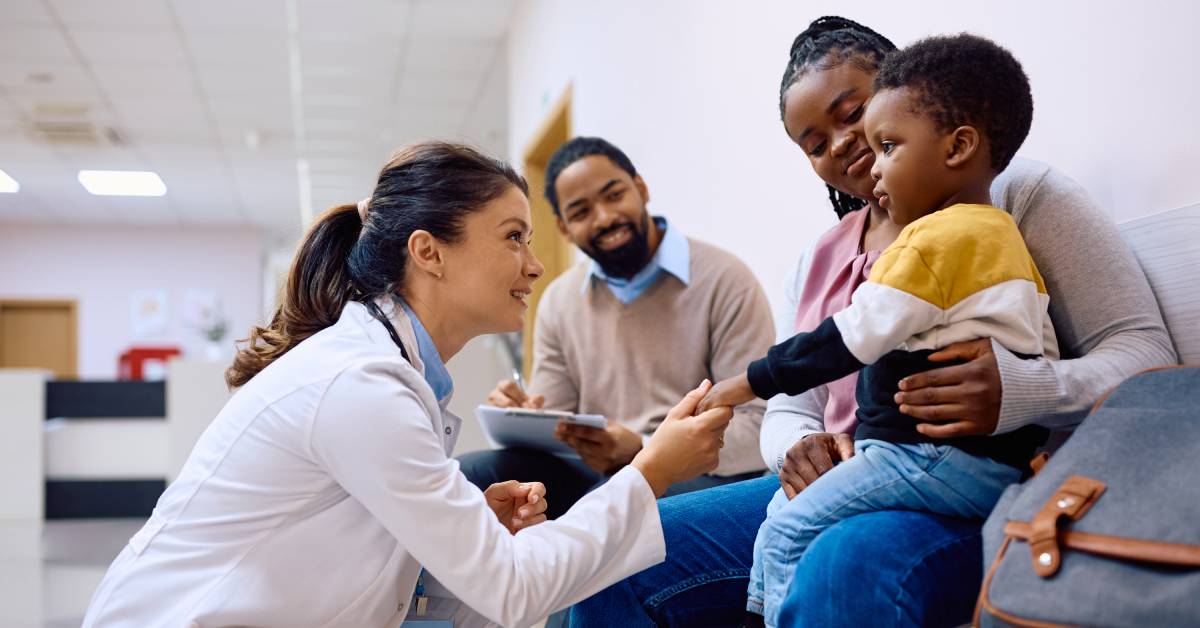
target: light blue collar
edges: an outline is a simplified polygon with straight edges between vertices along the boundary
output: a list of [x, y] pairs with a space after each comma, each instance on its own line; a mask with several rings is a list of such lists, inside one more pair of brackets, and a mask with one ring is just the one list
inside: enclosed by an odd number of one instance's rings
[[652, 217], [662, 235], [657, 251], [648, 264], [629, 279], [616, 278], [607, 276], [597, 262], [592, 262], [582, 287], [585, 292], [595, 278], [603, 281], [622, 303], [628, 304], [635, 300], [649, 288], [663, 271], [673, 275], [686, 286], [690, 280], [690, 247], [686, 237], [677, 229], [670, 229], [667, 220], [662, 217]]
[[420, 358], [424, 365], [424, 377], [434, 392], [440, 404], [453, 394], [453, 382], [447, 369], [430, 335], [414, 312], [403, 299], [396, 297], [396, 301], [402, 306], [412, 323], [418, 347]]

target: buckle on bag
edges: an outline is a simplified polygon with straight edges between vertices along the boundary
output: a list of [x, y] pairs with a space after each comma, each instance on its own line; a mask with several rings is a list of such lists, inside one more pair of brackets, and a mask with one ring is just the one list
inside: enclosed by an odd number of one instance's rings
[[1058, 487], [1031, 521], [1031, 531], [1028, 539], [1035, 573], [1044, 578], [1054, 575], [1061, 566], [1061, 551], [1059, 545], [1059, 523], [1064, 520], [1075, 521], [1081, 518], [1092, 506], [1104, 491], [1106, 486], [1103, 482], [1082, 476], [1070, 476]]

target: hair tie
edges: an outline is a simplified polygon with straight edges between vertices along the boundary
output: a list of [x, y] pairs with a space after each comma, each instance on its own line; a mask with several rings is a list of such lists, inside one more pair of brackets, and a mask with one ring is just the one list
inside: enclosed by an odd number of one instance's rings
[[358, 213], [362, 222], [364, 223], [366, 222], [369, 205], [371, 199], [369, 197], [359, 201], [357, 204]]

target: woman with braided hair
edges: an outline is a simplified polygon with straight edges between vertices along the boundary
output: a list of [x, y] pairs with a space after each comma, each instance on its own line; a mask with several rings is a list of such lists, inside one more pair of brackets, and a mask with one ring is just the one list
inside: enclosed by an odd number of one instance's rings
[[[1174, 352], [1144, 275], [1110, 219], [1077, 184], [1048, 166], [1016, 158], [991, 187], [992, 204], [1011, 213], [1052, 295], [1050, 313], [1061, 347], [1063, 360], [1021, 360], [987, 338], [954, 344], [932, 356], [931, 370], [903, 379], [896, 400], [902, 412], [922, 421], [921, 432], [933, 438], [1001, 434], [1034, 424], [1065, 431], [1075, 426], [1102, 392], [1141, 369], [1175, 362]], [[781, 487], [790, 499], [853, 452], [856, 375], [792, 397], [780, 395], [769, 401], [760, 439], [764, 460], [777, 475], [662, 500], [660, 511], [667, 548], [667, 561], [611, 587], [573, 608], [571, 626], [718, 626], [761, 625], [762, 618], [744, 611], [755, 535], [773, 493]], [[819, 238], [792, 269], [776, 325], [781, 340], [808, 330], [848, 304], [854, 289], [866, 279], [877, 256], [900, 232], [874, 198], [871, 171], [875, 158], [864, 137], [862, 115], [882, 59], [897, 47], [879, 33], [841, 17], [823, 17], [811, 23], [793, 42], [780, 88], [780, 112], [788, 138], [805, 152], [815, 173], [825, 182], [840, 223]], [[908, 511], [884, 511], [854, 516], [820, 533], [802, 557], [778, 619], [781, 626], [956, 625], [968, 622], [982, 575], [981, 522]], [[1113, 283], [1105, 291], [1096, 291], [1091, 279], [1098, 273]]]

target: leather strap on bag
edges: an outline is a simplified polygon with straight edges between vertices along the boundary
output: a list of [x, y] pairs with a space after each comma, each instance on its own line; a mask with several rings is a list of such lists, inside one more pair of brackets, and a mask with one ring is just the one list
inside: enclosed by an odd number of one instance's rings
[[[1183, 567], [1200, 568], [1200, 545], [1150, 541], [1068, 530], [1061, 530], [1059, 536], [1059, 543], [1061, 547], [1112, 558], [1164, 565], [1173, 565]], [[1016, 540], [1028, 540], [1032, 529], [1030, 524], [1022, 522], [1008, 522], [1003, 529], [1006, 536]]]
[[1027, 540], [1031, 550], [1034, 572], [1044, 578], [1054, 575], [1061, 566], [1061, 553], [1059, 541], [1059, 524], [1064, 518], [1070, 521], [1078, 520], [1086, 513], [1105, 490], [1105, 483], [1082, 476], [1069, 476], [1050, 497], [1029, 524], [1029, 534]]

